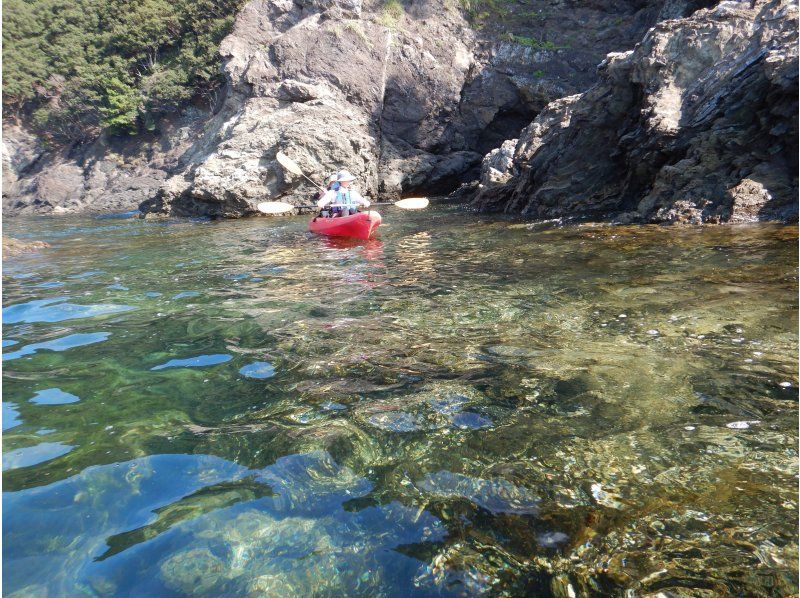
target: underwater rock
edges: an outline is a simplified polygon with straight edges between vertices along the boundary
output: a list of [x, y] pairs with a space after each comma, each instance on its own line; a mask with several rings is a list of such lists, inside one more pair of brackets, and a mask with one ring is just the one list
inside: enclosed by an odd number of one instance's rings
[[458, 428], [465, 429], [481, 429], [493, 427], [493, 422], [488, 418], [478, 414], [469, 412], [462, 412], [454, 415], [451, 420], [453, 425]]
[[750, 428], [750, 426], [762, 423], [758, 420], [751, 420], [749, 421], [737, 421], [726, 424], [726, 427], [730, 429], [746, 429]]
[[227, 568], [224, 562], [219, 558], [215, 556], [206, 548], [194, 548], [171, 555], [160, 566], [160, 573], [165, 584], [169, 589], [188, 595], [207, 592], [216, 586], [224, 579]]
[[308, 509], [321, 511], [327, 505], [332, 507], [338, 504], [338, 494], [345, 491], [352, 497], [363, 495], [369, 491], [371, 484], [365, 479], [358, 476], [350, 469], [339, 465], [326, 451], [316, 451], [308, 453], [280, 457], [271, 467], [258, 475], [258, 479], [272, 487], [277, 495], [268, 499], [274, 503], [275, 507], [282, 510], [295, 509], [301, 512]]
[[419, 489], [434, 496], [449, 498], [456, 497], [464, 498], [493, 513], [538, 514], [540, 499], [532, 491], [526, 488], [517, 486], [501, 478], [487, 480], [468, 476], [443, 470], [426, 476], [416, 484]]
[[5, 255], [12, 256], [36, 250], [51, 247], [48, 243], [41, 241], [26, 241], [3, 236], [2, 239], [2, 250]]
[[554, 548], [566, 542], [570, 537], [565, 533], [555, 531], [557, 532], [544, 532], [536, 535], [536, 539], [538, 544], [547, 548]]
[[458, 413], [465, 407], [470, 404], [471, 400], [466, 396], [458, 394], [453, 394], [440, 397], [435, 397], [430, 399], [429, 402], [431, 409], [443, 415], [453, 415]]
[[367, 421], [374, 426], [387, 431], [396, 432], [409, 432], [421, 430], [416, 417], [408, 413], [402, 412], [387, 412], [374, 415], [367, 418]]

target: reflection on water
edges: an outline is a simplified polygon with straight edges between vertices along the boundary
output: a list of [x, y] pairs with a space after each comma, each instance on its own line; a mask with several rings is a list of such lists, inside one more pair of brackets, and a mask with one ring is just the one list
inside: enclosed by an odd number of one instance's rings
[[96, 333], [85, 333], [73, 334], [50, 341], [43, 342], [26, 345], [15, 351], [7, 352], [3, 354], [3, 361], [17, 359], [34, 354], [41, 350], [56, 351], [58, 352], [82, 346], [101, 342], [106, 340], [110, 333], [98, 332]]
[[67, 404], [77, 402], [81, 399], [80, 398], [70, 393], [63, 391], [58, 388], [51, 388], [39, 391], [29, 401], [33, 403], [47, 405], [52, 405]]
[[29, 467], [61, 456], [67, 453], [75, 447], [58, 443], [45, 442], [33, 446], [21, 448], [3, 453], [3, 462], [2, 467], [3, 471], [23, 467]]
[[15, 305], [3, 309], [2, 318], [4, 324], [14, 324], [22, 322], [30, 323], [39, 322], [58, 322], [75, 318], [88, 318], [102, 315], [118, 313], [135, 309], [131, 306], [119, 305], [77, 305], [63, 302], [65, 298], [52, 299], [33, 301]]
[[10, 235], [46, 240], [51, 248], [4, 263], [3, 532], [4, 585], [7, 595], [587, 595], [591, 594], [786, 595], [797, 593], [797, 228], [767, 225], [690, 229], [590, 226], [554, 228], [434, 210], [387, 213], [378, 238], [366, 242], [310, 236], [299, 218], [220, 222], [63, 219], [9, 221]]

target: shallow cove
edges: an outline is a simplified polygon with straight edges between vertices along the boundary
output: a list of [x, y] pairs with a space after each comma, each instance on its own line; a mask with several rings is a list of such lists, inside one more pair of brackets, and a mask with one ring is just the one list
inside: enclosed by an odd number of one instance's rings
[[[194, 595], [377, 595], [548, 594], [676, 591], [784, 595], [797, 592], [797, 227], [771, 225], [689, 228], [531, 225], [434, 208], [419, 213], [386, 210], [376, 241], [355, 242], [310, 236], [305, 217], [217, 222], [78, 219], [8, 220], [5, 234], [46, 241], [51, 248], [9, 259], [4, 267], [4, 308], [34, 303], [37, 316], [4, 326], [4, 372], [3, 577], [7, 594]], [[53, 387], [81, 399], [70, 404], [36, 404], [30, 398]]]

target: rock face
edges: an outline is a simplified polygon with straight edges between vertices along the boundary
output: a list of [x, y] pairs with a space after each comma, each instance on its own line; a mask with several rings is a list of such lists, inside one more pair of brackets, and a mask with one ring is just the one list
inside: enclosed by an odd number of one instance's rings
[[391, 200], [414, 192], [445, 193], [477, 171], [482, 154], [519, 132], [550, 100], [587, 87], [595, 78], [594, 64], [611, 49], [630, 47], [665, 10], [689, 10], [687, 2], [678, 9], [668, 3], [596, 2], [589, 8], [573, 2], [553, 2], [547, 12], [531, 10], [533, 4], [512, 5], [502, 14], [478, 15], [480, 29], [469, 23], [459, 5], [449, 0], [412, 1], [404, 4], [300, 1], [253, 0], [239, 13], [234, 30], [220, 47], [231, 92], [222, 112], [207, 128], [205, 139], [195, 147], [191, 165], [167, 180], [156, 197], [141, 206], [144, 212], [184, 215], [237, 216], [256, 212], [257, 202], [279, 199], [297, 204], [309, 203], [315, 191], [301, 179], [288, 174], [273, 160], [278, 151], [285, 152], [320, 183], [328, 173], [344, 167], [357, 175], [362, 193]]
[[204, 124], [203, 114], [189, 112], [176, 121], [163, 123], [163, 132], [158, 138], [130, 140], [102, 138], [86, 146], [48, 151], [29, 133], [19, 126], [5, 124], [3, 133], [3, 215], [48, 213], [59, 214], [90, 212], [122, 212], [136, 210], [141, 202], [153, 196], [163, 183], [169, 169], [177, 167], [181, 157]]
[[482, 177], [474, 205], [481, 209], [520, 213], [540, 219], [571, 217], [657, 222], [736, 222], [797, 219], [798, 94], [797, 5], [788, 0], [772, 0], [765, 2], [726, 2], [683, 19], [667, 20], [656, 25], [632, 51], [610, 54], [599, 66], [600, 80], [586, 92], [553, 101], [520, 135], [510, 160], [499, 160], [496, 152], [484, 157]]
[[238, 216], [253, 213], [257, 202], [276, 198], [306, 204], [314, 188], [283, 171], [273, 159], [277, 151], [284, 151], [320, 182], [328, 172], [344, 167], [357, 174], [362, 191], [388, 199], [417, 192], [446, 193], [465, 180], [478, 176], [482, 156], [517, 134], [552, 100], [587, 89], [598, 77], [594, 66], [610, 51], [629, 49], [656, 21], [695, 10], [697, 1], [596, 0], [586, 3], [573, 0], [551, 0], [544, 9], [539, 1], [466, 3], [477, 8], [470, 15], [457, 0], [406, 0], [401, 3], [376, 0], [250, 0], [238, 14], [233, 30], [220, 47], [228, 94], [220, 110], [197, 127], [197, 118], [184, 135], [169, 129], [157, 140], [115, 140], [44, 156], [32, 168], [17, 170], [15, 182], [4, 190], [5, 213], [108, 207], [130, 209], [133, 199], [145, 199], [143, 211], [179, 215]]

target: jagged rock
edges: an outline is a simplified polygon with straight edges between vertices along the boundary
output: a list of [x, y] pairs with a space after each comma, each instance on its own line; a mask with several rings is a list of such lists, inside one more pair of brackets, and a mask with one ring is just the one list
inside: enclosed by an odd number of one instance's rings
[[9, 185], [17, 180], [42, 156], [44, 149], [37, 139], [22, 127], [17, 124], [8, 123], [3, 126], [2, 153], [2, 177], [4, 185]]
[[751, 2], [725, 2], [684, 19], [664, 21], [653, 28], [633, 51], [610, 54], [599, 67], [600, 81], [587, 92], [552, 102], [521, 134], [514, 152], [513, 177], [504, 185], [493, 184], [488, 175], [483, 178], [474, 204], [482, 209], [515, 212], [542, 219], [565, 217], [601, 218], [619, 216], [623, 221], [682, 222], [722, 222], [797, 218], [798, 91], [797, 6], [786, 0], [774, 0], [751, 7]]
[[278, 89], [278, 98], [284, 100], [295, 102], [306, 102], [323, 97], [329, 94], [325, 88], [321, 86], [313, 85], [304, 83], [290, 79], [282, 82]]
[[[407, 2], [397, 23], [388, 27], [379, 2], [362, 9], [359, 3], [316, 1], [291, 3], [274, 0], [252, 0], [241, 10], [232, 33], [220, 46], [232, 92], [221, 114], [209, 126], [177, 184], [170, 180], [154, 200], [142, 204], [142, 211], [183, 215], [236, 216], [255, 212], [255, 204], [268, 198], [307, 204], [314, 189], [287, 173], [273, 160], [277, 150], [286, 152], [320, 182], [326, 173], [345, 167], [358, 176], [361, 192], [390, 199], [419, 190], [430, 193], [451, 191], [480, 161], [482, 152], [501, 144], [505, 134], [516, 132], [553, 98], [584, 87], [596, 76], [590, 67], [602, 56], [599, 49], [631, 44], [657, 16], [660, 5], [648, 7], [636, 2], [605, 3], [575, 10], [570, 3], [559, 3], [542, 19], [554, 41], [540, 42], [524, 35], [500, 37], [507, 27], [491, 26], [477, 34], [451, 2]], [[586, 31], [605, 31], [602, 41], [571, 36], [578, 25]], [[620, 22], [609, 23], [611, 15], [625, 15]]]
[[274, 158], [278, 150], [292, 157], [304, 171], [314, 175], [322, 183], [321, 173], [326, 174], [338, 165], [348, 169], [359, 178], [361, 189], [367, 192], [375, 191], [377, 178], [375, 164], [372, 159], [376, 151], [374, 141], [369, 132], [369, 122], [363, 113], [347, 105], [327, 99], [283, 104], [273, 98], [250, 98], [243, 108], [221, 125], [217, 138], [211, 144], [214, 150], [202, 158], [191, 171], [172, 177], [166, 181], [155, 198], [142, 204], [141, 211], [186, 216], [235, 217], [257, 213], [256, 204], [270, 198], [279, 198], [301, 204], [314, 200], [312, 189], [297, 186], [302, 179], [283, 170]]
[[773, 199], [773, 195], [765, 185], [760, 181], [744, 178], [739, 184], [729, 190], [733, 201], [732, 201], [730, 222], [747, 222], [758, 221], [760, 210]]
[[507, 183], [512, 176], [513, 158], [518, 139], [511, 139], [505, 141], [500, 147], [488, 153], [483, 160], [481, 167], [481, 181], [484, 185], [491, 186]]

